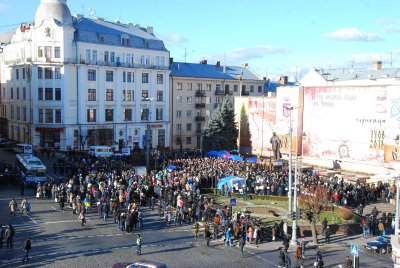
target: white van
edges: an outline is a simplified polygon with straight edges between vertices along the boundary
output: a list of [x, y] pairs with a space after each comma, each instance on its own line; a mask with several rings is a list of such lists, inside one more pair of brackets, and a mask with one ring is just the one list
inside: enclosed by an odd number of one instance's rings
[[89, 154], [93, 156], [100, 157], [109, 157], [113, 155], [113, 153], [111, 147], [105, 146], [90, 146], [89, 149]]
[[32, 145], [28, 144], [24, 144], [20, 143], [22, 144], [17, 144], [15, 148], [14, 147], [14, 151], [18, 154], [33, 154], [33, 152]]

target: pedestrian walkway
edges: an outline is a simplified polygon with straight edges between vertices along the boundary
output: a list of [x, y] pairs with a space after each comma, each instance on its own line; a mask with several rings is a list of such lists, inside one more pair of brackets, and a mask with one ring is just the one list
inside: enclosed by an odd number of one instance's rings
[[[370, 215], [373, 208], [376, 207], [379, 213], [378, 217], [380, 217], [384, 211], [387, 215], [389, 212], [393, 214], [395, 211], [395, 205], [391, 204], [388, 202], [386, 202], [386, 203], [379, 199], [377, 203], [372, 203], [364, 207], [363, 211], [363, 215]], [[357, 213], [357, 208], [353, 210]]]

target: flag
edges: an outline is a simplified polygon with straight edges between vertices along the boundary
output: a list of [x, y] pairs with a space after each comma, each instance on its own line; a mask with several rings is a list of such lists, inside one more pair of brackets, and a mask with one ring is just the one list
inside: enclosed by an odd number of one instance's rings
[[238, 76], [237, 74], [237, 79], [240, 80], [242, 80], [243, 76], [243, 69], [242, 69], [240, 74]]

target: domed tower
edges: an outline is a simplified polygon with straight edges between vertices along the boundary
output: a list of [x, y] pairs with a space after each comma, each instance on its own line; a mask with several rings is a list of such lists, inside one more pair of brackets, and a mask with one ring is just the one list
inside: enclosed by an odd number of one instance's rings
[[57, 21], [60, 25], [65, 26], [72, 26], [72, 18], [71, 13], [66, 3], [66, 0], [42, 0], [37, 10], [35, 20], [35, 24], [37, 27], [41, 25], [44, 20], [49, 19], [53, 19]]

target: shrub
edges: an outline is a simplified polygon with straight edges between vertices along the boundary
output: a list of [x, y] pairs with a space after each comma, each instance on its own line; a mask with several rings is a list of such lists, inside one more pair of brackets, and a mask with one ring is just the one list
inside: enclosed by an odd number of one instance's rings
[[341, 208], [338, 211], [338, 213], [343, 220], [349, 220], [353, 218], [353, 214], [349, 209]]

